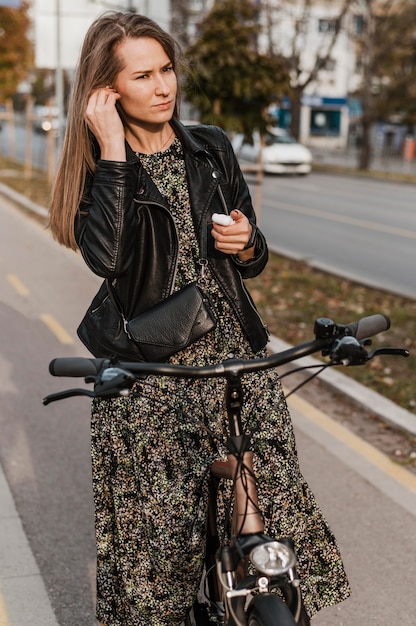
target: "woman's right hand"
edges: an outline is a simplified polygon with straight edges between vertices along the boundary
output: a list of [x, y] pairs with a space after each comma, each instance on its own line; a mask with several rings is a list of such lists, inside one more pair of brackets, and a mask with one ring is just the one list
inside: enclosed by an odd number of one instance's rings
[[85, 117], [87, 124], [99, 143], [101, 154], [101, 159], [107, 160], [122, 161], [126, 161], [125, 140], [124, 127], [121, 119], [116, 107], [116, 103], [120, 96], [112, 87], [106, 87], [95, 90], [90, 96], [85, 113]]

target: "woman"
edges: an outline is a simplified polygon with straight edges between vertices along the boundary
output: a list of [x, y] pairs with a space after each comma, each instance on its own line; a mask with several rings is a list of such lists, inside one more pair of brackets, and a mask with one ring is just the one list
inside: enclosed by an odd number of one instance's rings
[[[55, 238], [63, 245], [80, 250], [91, 271], [111, 280], [128, 318], [132, 318], [199, 277], [199, 236], [209, 228], [207, 287], [217, 319], [216, 328], [169, 359], [176, 363], [202, 365], [234, 357], [253, 358], [265, 355], [266, 330], [242, 281], [260, 273], [267, 262], [267, 245], [256, 225], [249, 192], [226, 136], [219, 128], [204, 126], [185, 127], [178, 122], [178, 50], [174, 40], [154, 22], [137, 14], [108, 13], [94, 22], [86, 35], [73, 92], [63, 153], [51, 201], [50, 224]], [[150, 376], [136, 385], [128, 398], [95, 400], [92, 409], [92, 455], [96, 521], [97, 559], [97, 617], [104, 626], [139, 625], [168, 626], [179, 625], [196, 598], [203, 559], [209, 466], [215, 458], [225, 458], [226, 420], [223, 404], [224, 383], [218, 380], [186, 382]], [[243, 379], [247, 402], [242, 416], [253, 436], [260, 504], [266, 515], [266, 532], [293, 536], [296, 545], [306, 607], [309, 615], [348, 596], [349, 590], [336, 542], [299, 470], [291, 422], [279, 380], [273, 372], [253, 374]], [[211, 223], [212, 213], [224, 213], [227, 205], [234, 224], [227, 226]]]

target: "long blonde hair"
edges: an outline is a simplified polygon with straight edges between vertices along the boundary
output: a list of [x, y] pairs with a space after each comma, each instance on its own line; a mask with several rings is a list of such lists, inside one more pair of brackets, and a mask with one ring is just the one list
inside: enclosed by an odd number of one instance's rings
[[[132, 13], [107, 12], [93, 22], [85, 37], [81, 52], [69, 106], [67, 124], [63, 146], [56, 176], [52, 190], [49, 208], [49, 226], [54, 238], [61, 244], [76, 251], [77, 247], [74, 233], [75, 219], [83, 194], [87, 175], [94, 172], [96, 167], [93, 150], [93, 138], [85, 120], [84, 115], [90, 95], [95, 89], [113, 84], [118, 74], [122, 69], [121, 61], [116, 52], [118, 45], [129, 38], [153, 38], [159, 42], [172, 63], [174, 71], [177, 72], [180, 59], [180, 49], [176, 41], [154, 21], [144, 16]], [[178, 117], [177, 106], [173, 117]]]

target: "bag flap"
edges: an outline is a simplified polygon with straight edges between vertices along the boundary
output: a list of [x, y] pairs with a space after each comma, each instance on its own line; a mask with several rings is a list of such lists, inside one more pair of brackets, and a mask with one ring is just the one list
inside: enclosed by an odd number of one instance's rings
[[201, 291], [194, 283], [174, 293], [169, 297], [127, 323], [128, 330], [135, 343], [171, 347], [179, 350], [187, 345], [196, 324], [203, 324], [208, 315], [205, 311], [204, 300]]

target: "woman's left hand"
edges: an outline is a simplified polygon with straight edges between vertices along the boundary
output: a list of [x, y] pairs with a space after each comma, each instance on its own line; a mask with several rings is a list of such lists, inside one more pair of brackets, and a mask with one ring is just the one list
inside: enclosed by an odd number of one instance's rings
[[215, 248], [225, 254], [237, 255], [241, 261], [246, 261], [254, 256], [255, 245], [245, 251], [244, 249], [250, 239], [253, 227], [246, 216], [240, 211], [236, 209], [229, 214], [234, 219], [234, 224], [224, 226], [214, 223], [212, 225], [212, 229], [211, 233], [215, 241]]

